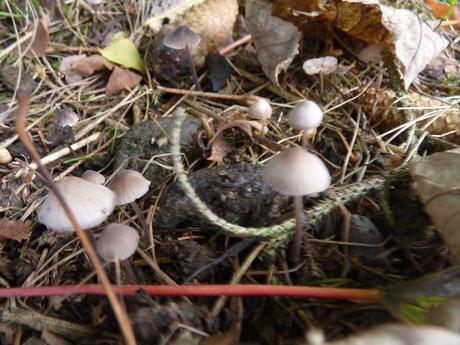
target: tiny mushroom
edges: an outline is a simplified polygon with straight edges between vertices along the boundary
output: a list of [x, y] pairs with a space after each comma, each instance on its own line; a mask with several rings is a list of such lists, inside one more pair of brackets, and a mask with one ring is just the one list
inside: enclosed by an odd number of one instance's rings
[[65, 108], [61, 108], [56, 115], [54, 120], [57, 125], [61, 127], [72, 127], [77, 123], [78, 123], [79, 119], [78, 115], [73, 111], [71, 109]]
[[136, 230], [129, 226], [115, 223], [111, 223], [105, 227], [96, 244], [96, 249], [99, 256], [105, 261], [126, 260], [134, 254], [138, 246], [140, 237]]
[[150, 181], [146, 179], [138, 172], [134, 170], [121, 170], [112, 180], [109, 184], [108, 187], [116, 193], [116, 205], [122, 205], [130, 203], [143, 227], [146, 236], [148, 235], [149, 227], [143, 215], [141, 210], [135, 201], [147, 193], [150, 185]]
[[134, 202], [137, 199], [141, 197], [146, 194], [148, 190], [150, 185], [150, 181], [146, 179], [138, 172], [134, 170], [121, 170], [112, 180], [107, 187], [115, 192], [116, 196], [116, 205], [122, 205]]
[[[96, 226], [102, 223], [112, 212], [115, 206], [115, 193], [104, 186], [95, 184], [74, 176], [67, 176], [56, 182], [56, 188], [58, 188], [75, 216], [78, 222], [83, 229], [88, 229]], [[73, 232], [74, 229], [64, 210], [60, 204], [56, 196], [50, 191], [38, 211], [38, 219], [40, 223], [44, 224], [49, 228], [58, 232]]]
[[201, 39], [200, 35], [195, 32], [185, 25], [183, 25], [178, 27], [174, 30], [168, 33], [164, 36], [162, 41], [163, 45], [169, 48], [177, 50], [185, 50], [187, 57], [191, 74], [195, 84], [197, 90], [201, 91], [202, 89], [199, 82], [191, 50], [196, 47], [200, 43]]
[[315, 131], [317, 127], [321, 124], [323, 117], [323, 112], [317, 103], [310, 101], [301, 101], [290, 111], [288, 115], [288, 119], [290, 126], [296, 129], [303, 130], [302, 143], [305, 148], [308, 144], [307, 137], [309, 131]]
[[82, 174], [81, 178], [85, 179], [85, 180], [99, 185], [103, 185], [105, 182], [105, 178], [103, 175], [96, 171], [92, 170], [87, 170]]
[[270, 104], [265, 98], [257, 97], [257, 99], [250, 106], [248, 110], [248, 114], [250, 118], [257, 120], [260, 120], [264, 121], [270, 119], [272, 115], [272, 108]]
[[291, 148], [279, 154], [270, 160], [265, 166], [263, 172], [263, 180], [276, 191], [284, 195], [294, 196], [294, 203], [296, 223], [296, 228], [294, 236], [293, 249], [291, 253], [291, 260], [296, 263], [299, 257], [302, 241], [304, 220], [303, 211], [303, 203], [302, 196], [322, 192], [329, 188], [331, 181], [330, 173], [321, 159], [317, 156], [309, 152], [302, 148]]

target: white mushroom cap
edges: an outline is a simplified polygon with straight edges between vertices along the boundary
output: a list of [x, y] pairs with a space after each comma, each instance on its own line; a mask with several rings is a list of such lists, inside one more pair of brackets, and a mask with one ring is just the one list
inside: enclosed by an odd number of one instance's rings
[[186, 49], [187, 45], [191, 48], [195, 47], [200, 43], [201, 39], [200, 35], [195, 32], [185, 25], [180, 26], [171, 32], [165, 35], [163, 39], [163, 45], [169, 48], [179, 50]]
[[85, 179], [85, 180], [99, 185], [103, 185], [105, 182], [105, 177], [100, 173], [96, 171], [92, 170], [87, 170], [82, 174], [81, 178]]
[[59, 126], [64, 127], [71, 127], [78, 123], [79, 119], [78, 115], [73, 111], [67, 108], [63, 108], [58, 111], [58, 112], [55, 117], [55, 121]]
[[116, 196], [116, 205], [121, 205], [125, 204], [130, 203], [141, 197], [146, 194], [148, 190], [150, 185], [150, 181], [144, 178], [139, 172], [132, 170], [121, 170], [112, 180], [109, 184], [108, 187], [115, 192]]
[[104, 261], [125, 260], [134, 254], [138, 246], [140, 237], [136, 230], [129, 226], [121, 224], [112, 223], [106, 226], [96, 244], [96, 250], [98, 254]]
[[271, 159], [265, 166], [263, 172], [263, 180], [276, 191], [284, 195], [299, 196], [317, 193], [325, 191], [330, 186], [331, 178], [328, 169], [319, 157], [301, 148], [290, 148]]
[[296, 129], [303, 130], [315, 129], [321, 124], [323, 117], [323, 112], [316, 102], [310, 101], [301, 101], [290, 111], [288, 115], [288, 119], [290, 126]]
[[266, 120], [272, 117], [272, 108], [269, 102], [264, 98], [257, 98], [257, 100], [249, 107], [248, 112], [249, 117], [253, 119], [260, 120]]
[[[84, 229], [88, 229], [96, 226], [102, 223], [112, 212], [115, 206], [115, 194], [109, 189], [104, 186], [98, 185], [77, 177], [71, 176], [67, 176], [56, 182], [56, 186], [60, 191], [74, 214], [80, 226]], [[50, 192], [38, 211], [38, 220], [52, 230], [59, 232], [72, 232], [74, 229], [64, 210], [61, 206], [54, 194]]]

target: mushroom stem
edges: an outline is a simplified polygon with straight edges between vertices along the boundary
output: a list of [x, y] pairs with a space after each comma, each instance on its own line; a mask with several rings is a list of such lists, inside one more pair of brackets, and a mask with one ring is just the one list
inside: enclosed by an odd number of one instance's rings
[[188, 61], [190, 70], [194, 83], [196, 87], [196, 90], [201, 91], [202, 91], [201, 85], [200, 85], [197, 73], [195, 66], [190, 48], [188, 44], [187, 44], [185, 49], [187, 56]]
[[304, 148], [308, 148], [309, 146], [308, 132], [310, 131], [307, 130], [303, 130], [302, 134], [302, 138], [301, 141], [302, 145]]
[[303, 213], [303, 201], [302, 196], [294, 196], [293, 200], [296, 224], [295, 229], [293, 241], [291, 254], [290, 258], [292, 263], [297, 263], [299, 260], [303, 236], [304, 231], [303, 230], [303, 226], [305, 223], [305, 219]]
[[143, 215], [142, 211], [139, 207], [135, 201], [130, 203], [131, 206], [135, 212], [141, 224], [141, 226], [144, 232], [145, 237], [147, 238], [149, 233], [149, 226], [146, 221]]
[[122, 261], [123, 266], [125, 271], [127, 283], [133, 285], [139, 284], [137, 282], [137, 279], [132, 267], [128, 259]]

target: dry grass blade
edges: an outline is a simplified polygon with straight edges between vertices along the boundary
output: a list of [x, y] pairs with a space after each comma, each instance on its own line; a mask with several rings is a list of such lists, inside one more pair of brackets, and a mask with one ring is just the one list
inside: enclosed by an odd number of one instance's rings
[[56, 187], [52, 178], [45, 167], [41, 164], [41, 160], [37, 150], [33, 144], [29, 139], [25, 131], [26, 115], [30, 101], [30, 95], [20, 91], [17, 94], [18, 109], [17, 112], [16, 129], [19, 137], [30, 153], [47, 185], [56, 196], [73, 226], [94, 267], [101, 282], [106, 292], [126, 343], [130, 345], [135, 345], [136, 342], [132, 328], [126, 312], [123, 308], [111, 285], [109, 280], [87, 235], [82, 229], [78, 223], [72, 211], [69, 207], [61, 193]]

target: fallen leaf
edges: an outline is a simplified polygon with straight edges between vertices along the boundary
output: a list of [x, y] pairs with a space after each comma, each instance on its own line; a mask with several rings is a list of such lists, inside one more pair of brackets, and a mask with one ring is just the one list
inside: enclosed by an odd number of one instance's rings
[[30, 221], [22, 222], [23, 221], [10, 220], [6, 218], [0, 218], [0, 239], [11, 239], [19, 242], [29, 238], [31, 234]]
[[212, 85], [213, 91], [217, 91], [223, 89], [227, 84], [227, 80], [231, 74], [233, 70], [230, 65], [227, 61], [226, 58], [217, 53], [212, 53], [209, 57], [209, 62], [210, 66], [209, 77], [211, 81]]
[[206, 159], [212, 161], [219, 163], [223, 162], [224, 157], [233, 150], [232, 146], [220, 135], [216, 137], [215, 138], [211, 144], [211, 156]]
[[146, 23], [154, 32], [158, 32], [161, 28], [165, 21], [172, 22], [182, 15], [192, 7], [203, 2], [205, 0], [165, 0], [161, 1], [153, 1], [151, 7], [150, 17]]
[[422, 158], [413, 164], [410, 169], [410, 174], [416, 183], [416, 187], [426, 211], [430, 216], [434, 224], [441, 233], [456, 260], [460, 260], [460, 233], [458, 225], [460, 224], [460, 152], [457, 150], [438, 153]]
[[134, 72], [115, 66], [106, 86], [106, 94], [111, 95], [119, 93], [124, 90], [131, 90], [141, 82], [142, 76]]
[[48, 15], [44, 14], [42, 18], [37, 21], [30, 24], [29, 25], [26, 31], [29, 32], [33, 32], [33, 36], [27, 40], [21, 45], [21, 49], [25, 49], [25, 56], [31, 58], [35, 57], [40, 57], [44, 55], [49, 41], [49, 36], [48, 27], [50, 21]]
[[62, 59], [59, 66], [59, 72], [63, 74], [67, 83], [69, 84], [72, 83], [77, 82], [83, 79], [83, 75], [77, 71], [73, 71], [71, 68], [72, 64], [87, 57], [86, 54], [80, 54], [78, 55], [72, 55], [62, 58]]
[[79, 59], [75, 62], [71, 63], [70, 66], [62, 71], [64, 74], [69, 73], [73, 73], [74, 75], [78, 74], [82, 77], [87, 77], [92, 75], [98, 71], [105, 69], [109, 69], [109, 70], [113, 69], [114, 65], [102, 56], [100, 55], [93, 55]]
[[262, 132], [264, 131], [264, 127], [260, 122], [256, 121], [240, 120], [238, 120], [231, 123], [224, 125], [221, 127], [219, 127], [214, 137], [211, 141], [212, 142], [224, 131], [232, 128], [236, 128], [243, 131], [243, 132], [249, 136], [252, 141], [253, 137], [253, 129]]
[[227, 38], [231, 36], [239, 11], [237, 0], [205, 0], [183, 13], [183, 15], [172, 23], [175, 26], [186, 25], [201, 36], [201, 44], [206, 52], [210, 52], [218, 48]]
[[338, 0], [334, 2], [324, 2], [317, 0], [308, 1], [292, 0], [275, 0], [275, 14], [298, 25], [305, 33], [310, 33], [309, 29], [314, 27], [315, 33], [327, 32], [332, 27], [340, 30], [352, 37], [370, 44], [384, 44], [390, 52], [405, 89], [408, 89], [417, 76], [427, 65], [431, 61], [447, 47], [448, 41], [438, 33], [434, 32], [434, 27], [424, 22], [414, 13], [405, 9], [397, 9], [379, 4], [378, 0]]
[[252, 36], [256, 50], [257, 58], [264, 72], [273, 83], [278, 84], [278, 76], [281, 72], [286, 70], [298, 52], [300, 38], [301, 34], [296, 26], [277, 17], [272, 16], [272, 3], [261, 0], [248, 0], [246, 3], [246, 17], [248, 29]]
[[102, 56], [111, 62], [115, 63], [125, 68], [130, 69], [134, 69], [144, 74], [145, 70], [144, 62], [138, 51], [137, 46], [133, 42], [126, 38], [121, 38], [115, 39], [115, 36], [113, 42], [108, 46], [104, 48], [99, 50]]
[[430, 27], [427, 23], [422, 22], [420, 18], [412, 12], [404, 9], [395, 9], [381, 5], [382, 13], [382, 22], [391, 34], [392, 38], [391, 44], [393, 48], [392, 50], [396, 58], [395, 61], [406, 91], [420, 72], [436, 57], [448, 46], [448, 41], [439, 34], [433, 31], [434, 27]]
[[338, 63], [337, 58], [329, 56], [317, 58], [306, 60], [303, 65], [303, 69], [306, 74], [309, 75], [321, 74], [326, 75], [331, 73], [335, 71]]

